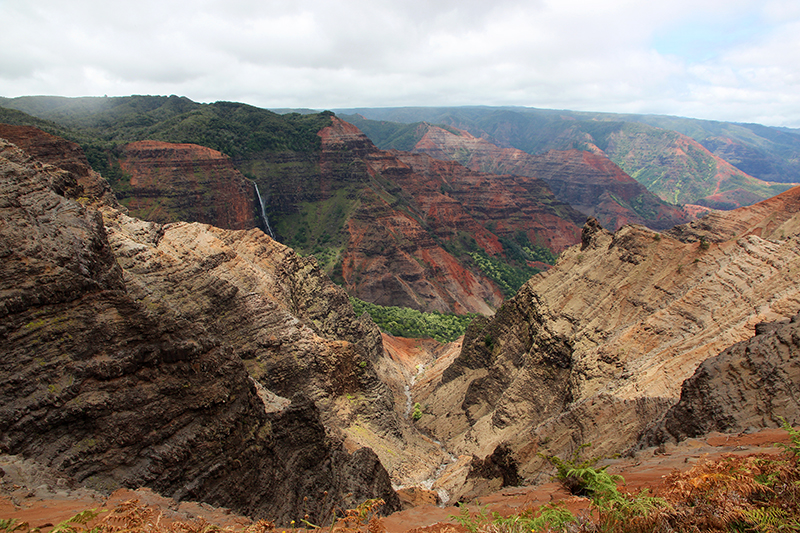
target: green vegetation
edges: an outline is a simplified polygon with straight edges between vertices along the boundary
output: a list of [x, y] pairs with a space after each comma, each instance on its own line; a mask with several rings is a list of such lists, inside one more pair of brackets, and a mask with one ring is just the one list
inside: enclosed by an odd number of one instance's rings
[[413, 407], [413, 409], [411, 415], [412, 420], [417, 421], [421, 419], [423, 415], [423, 413], [421, 407], [419, 403], [415, 403]]
[[341, 279], [337, 279], [335, 270], [338, 264], [339, 278], [341, 278], [341, 252], [345, 245], [342, 229], [354, 210], [358, 207], [358, 200], [354, 200], [348, 189], [338, 189], [328, 199], [300, 204], [296, 212], [274, 218], [273, 227], [284, 243], [305, 255], [314, 255], [320, 265], [334, 280], [341, 283]]
[[[27, 122], [39, 126], [43, 120], [58, 124], [63, 130], [62, 135], [95, 153], [98, 148], [113, 153], [114, 148], [128, 142], [148, 139], [161, 141], [194, 143], [215, 149], [235, 158], [251, 158], [256, 155], [286, 151], [309, 152], [319, 150], [320, 142], [317, 132], [330, 122], [331, 112], [303, 115], [296, 113], [280, 115], [267, 110], [239, 103], [225, 102], [202, 104], [175, 95], [169, 96], [138, 96], [107, 98], [28, 97], [3, 100], [2, 105], [31, 115]], [[23, 120], [17, 116], [15, 124]]]
[[505, 262], [498, 258], [489, 256], [484, 251], [480, 250], [468, 254], [483, 273], [500, 287], [501, 291], [505, 298], [509, 298], [513, 297], [522, 285], [526, 282], [534, 275], [541, 271], [538, 269], [526, 266], [521, 267], [513, 266]]
[[[505, 257], [490, 256], [479, 247], [474, 237], [463, 232], [458, 232], [453, 238], [443, 243], [443, 247], [453, 256], [462, 258], [469, 257], [472, 263], [487, 277], [497, 284], [505, 298], [511, 298], [519, 289], [522, 285], [541, 270], [528, 265], [529, 262], [536, 261], [548, 264], [555, 264], [557, 257], [553, 252], [546, 247], [532, 244], [524, 231], [519, 231], [512, 237], [499, 237]], [[491, 231], [495, 229], [491, 221], [486, 227]]]
[[434, 312], [422, 312], [408, 308], [391, 306], [380, 306], [351, 297], [350, 300], [355, 312], [359, 316], [366, 312], [371, 316], [380, 329], [392, 335], [413, 338], [420, 338], [429, 337], [443, 343], [454, 341], [463, 334], [469, 324], [476, 315], [472, 314], [465, 315], [445, 314]]

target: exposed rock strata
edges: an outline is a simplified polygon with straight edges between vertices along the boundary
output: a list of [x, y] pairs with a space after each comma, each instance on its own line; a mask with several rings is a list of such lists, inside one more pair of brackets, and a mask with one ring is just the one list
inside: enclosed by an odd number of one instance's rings
[[578, 240], [577, 224], [584, 219], [582, 215], [554, 198], [544, 182], [474, 172], [454, 163], [437, 161], [425, 155], [379, 150], [354, 126], [334, 118], [332, 126], [322, 129], [321, 183], [329, 185], [329, 192], [348, 187], [355, 200], [351, 216], [344, 225], [345, 245], [341, 260], [343, 281], [350, 292], [364, 299], [386, 305], [398, 305], [427, 310], [488, 313], [502, 301], [499, 290], [483, 275], [465, 267], [461, 259], [453, 256], [441, 244], [464, 235], [474, 238], [477, 245], [491, 256], [504, 253], [498, 237], [513, 235], [521, 231], [534, 243], [559, 251]]
[[790, 321], [756, 324], [756, 335], [750, 339], [735, 344], [718, 355], [705, 360], [691, 377], [683, 383], [679, 402], [669, 410], [661, 423], [643, 438], [641, 445], [656, 445], [669, 438], [681, 440], [713, 432], [739, 432], [752, 428], [781, 426], [781, 417], [794, 426], [800, 421], [800, 315], [795, 315]]
[[476, 171], [532, 177], [545, 181], [558, 199], [569, 204], [586, 215], [597, 218], [603, 226], [615, 230], [626, 224], [637, 223], [659, 230], [668, 228], [688, 221], [686, 215], [677, 208], [660, 200], [610, 160], [599, 149], [595, 152], [574, 150], [559, 151], [551, 150], [543, 154], [532, 155], [514, 148], [501, 148], [484, 139], [477, 138], [462, 130], [449, 131], [439, 127], [425, 125], [425, 134], [413, 149], [443, 160], [454, 160]]
[[180, 144], [155, 141], [141, 141], [131, 143], [123, 147], [119, 163], [126, 177], [117, 186], [117, 194], [122, 204], [128, 208], [131, 215], [142, 219], [163, 223], [182, 221], [202, 222], [226, 229], [247, 229], [264, 226], [253, 183], [245, 178], [234, 166], [230, 158], [215, 150], [194, 144]]
[[161, 226], [107, 210], [105, 214], [109, 240], [124, 271], [130, 294], [154, 313], [174, 312], [235, 349], [252, 377], [270, 393], [286, 399], [301, 391], [318, 406], [327, 431], [337, 440], [346, 439], [350, 450], [367, 445], [377, 451], [395, 479], [408, 482], [426, 477], [440, 462], [438, 449], [424, 441], [394, 409], [394, 395], [374, 371], [384, 354], [379, 331], [368, 317], [356, 318], [345, 292], [327, 280], [313, 258], [303, 258], [258, 230], [231, 231], [198, 224], [180, 223]]
[[[355, 320], [351, 310], [327, 315], [328, 306], [337, 300], [346, 305], [346, 296], [320, 276], [313, 261], [301, 260], [257, 230], [232, 233], [196, 223], [162, 226], [133, 219], [78, 194], [86, 191], [73, 173], [37, 162], [10, 144], [0, 140], [1, 203], [0, 248], [0, 342], [0, 449], [36, 458], [91, 487], [106, 490], [121, 486], [147, 485], [171, 497], [196, 499], [287, 522], [307, 514], [320, 521], [336, 506], [352, 506], [369, 497], [384, 497], [390, 510], [400, 506], [385, 470], [371, 449], [346, 453], [338, 432], [322, 424], [333, 416], [330, 397], [352, 390], [371, 398], [359, 411], [382, 433], [395, 429], [390, 420], [374, 417], [384, 391], [370, 365], [381, 345], [375, 326]], [[251, 362], [265, 370], [253, 379], [247, 367]], [[276, 391], [292, 401], [268, 403]], [[292, 358], [301, 359], [294, 369], [287, 363]], [[354, 362], [367, 361], [364, 369]]]
[[445, 370], [439, 388], [418, 400], [429, 406], [432, 415], [420, 421], [455, 453], [488, 457], [502, 444], [512, 451], [521, 476], [532, 480], [543, 465], [536, 452], [567, 454], [580, 443], [591, 442], [595, 454], [620, 452], [635, 444], [638, 437], [678, 401], [681, 385], [703, 361], [735, 343], [749, 338], [756, 323], [792, 317], [800, 308], [800, 288], [795, 281], [800, 268], [800, 231], [798, 211], [783, 211], [784, 207], [797, 205], [800, 187], [764, 203], [710, 218], [706, 232], [736, 227], [744, 230], [719, 243], [698, 240], [683, 242], [638, 226], [627, 226], [612, 235], [595, 223], [585, 225], [583, 243], [564, 252], [556, 267], [533, 278], [491, 318], [476, 322], [468, 329], [460, 356]]
[[76, 144], [46, 133], [34, 127], [0, 124], [0, 137], [12, 143], [32, 156], [35, 160], [55, 166], [67, 172], [75, 181], [79, 187], [69, 193], [64, 192], [69, 198], [76, 198], [82, 196], [96, 198], [111, 206], [117, 205], [116, 199], [107, 181], [101, 178], [97, 173], [93, 171], [82, 149]]

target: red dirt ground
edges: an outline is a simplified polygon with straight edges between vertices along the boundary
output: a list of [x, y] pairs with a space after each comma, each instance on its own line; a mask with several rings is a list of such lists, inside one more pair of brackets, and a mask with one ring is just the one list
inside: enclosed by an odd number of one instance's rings
[[[58, 487], [23, 487], [15, 484], [4, 475], [0, 491], [0, 518], [17, 518], [46, 531], [47, 527], [63, 521], [86, 509], [109, 508], [132, 499], [161, 510], [165, 521], [202, 519], [219, 526], [239, 529], [252, 521], [233, 513], [228, 509], [214, 508], [206, 504], [191, 502], [179, 502], [159, 496], [148, 489], [131, 490], [119, 489], [106, 499], [96, 493], [82, 489], [58, 493]], [[686, 470], [698, 462], [717, 458], [724, 454], [778, 453], [782, 449], [775, 447], [776, 442], [788, 442], [787, 432], [777, 429], [768, 429], [756, 433], [727, 435], [715, 433], [703, 439], [690, 439], [681, 443], [643, 451], [630, 458], [607, 460], [609, 472], [622, 475], [626, 481], [624, 488], [635, 493], [643, 488], [656, 489], [666, 475], [675, 470]], [[553, 501], [564, 501], [569, 510], [578, 511], [588, 508], [588, 500], [568, 494], [555, 481], [536, 486], [526, 487], [509, 487], [469, 503], [472, 510], [486, 509], [505, 516]], [[460, 512], [456, 507], [423, 506], [396, 513], [381, 519], [388, 533], [440, 533], [446, 530], [451, 533], [464, 531], [450, 516]]]

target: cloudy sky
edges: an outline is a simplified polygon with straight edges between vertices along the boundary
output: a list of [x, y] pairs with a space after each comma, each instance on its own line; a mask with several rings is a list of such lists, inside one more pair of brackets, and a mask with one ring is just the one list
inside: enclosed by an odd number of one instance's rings
[[423, 105], [512, 105], [594, 111], [653, 113], [800, 127], [800, 0], [397, 0], [182, 0], [0, 0], [0, 96], [43, 94], [71, 96], [150, 94], [179, 94], [200, 102], [234, 100], [264, 107], [330, 108]]

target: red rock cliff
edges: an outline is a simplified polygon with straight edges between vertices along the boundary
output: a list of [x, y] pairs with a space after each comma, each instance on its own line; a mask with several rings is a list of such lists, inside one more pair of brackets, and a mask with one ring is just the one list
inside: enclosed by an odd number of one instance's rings
[[141, 141], [128, 144], [124, 147], [120, 161], [122, 169], [129, 179], [128, 185], [118, 192], [121, 203], [127, 207], [132, 215], [147, 220], [164, 223], [182, 220], [202, 222], [226, 229], [248, 229], [262, 226], [254, 185], [235, 169], [231, 160], [216, 150], [193, 144], [179, 144], [154, 141]]
[[508, 173], [523, 176], [540, 178], [549, 185], [556, 197], [589, 216], [597, 218], [603, 226], [615, 230], [628, 223], [639, 223], [660, 231], [685, 222], [689, 219], [681, 210], [660, 200], [601, 153], [574, 150], [562, 151], [552, 150], [544, 154], [532, 155], [513, 148], [501, 148], [483, 139], [477, 138], [464, 131], [458, 130], [454, 133], [435, 126], [426, 126], [426, 133], [415, 147], [415, 151], [427, 153], [438, 159], [457, 161], [476, 171]]

